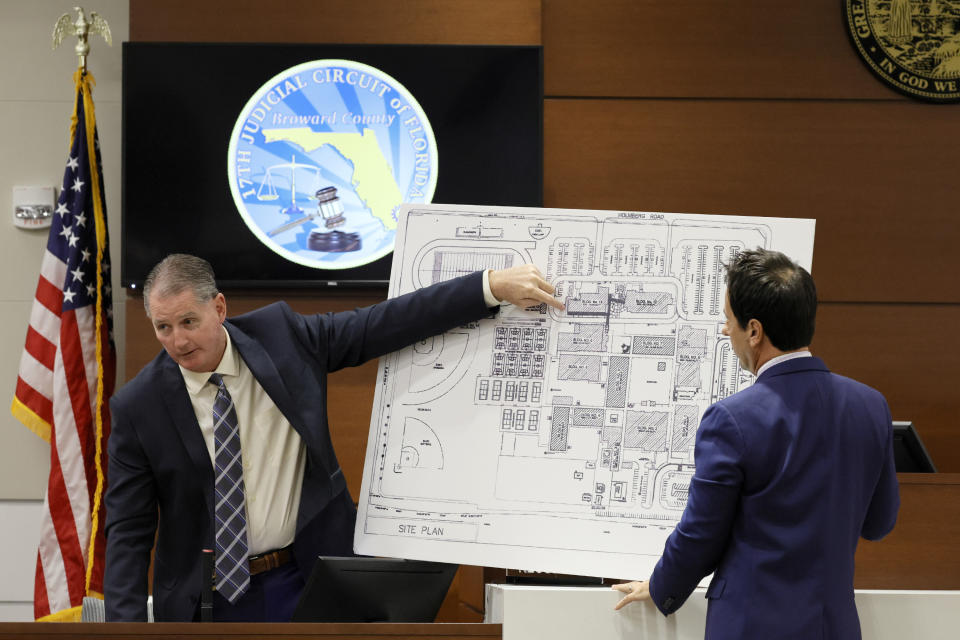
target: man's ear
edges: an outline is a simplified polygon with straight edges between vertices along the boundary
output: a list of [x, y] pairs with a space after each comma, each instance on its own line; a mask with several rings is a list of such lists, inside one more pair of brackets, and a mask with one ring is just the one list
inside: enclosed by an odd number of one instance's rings
[[218, 293], [214, 299], [215, 304], [215, 308], [217, 312], [219, 320], [221, 323], [225, 320], [226, 314], [226, 303], [225, 298], [223, 294], [218, 292]]
[[746, 329], [748, 342], [751, 347], [756, 347], [762, 342], [764, 334], [762, 325], [756, 318], [751, 318], [749, 321]]

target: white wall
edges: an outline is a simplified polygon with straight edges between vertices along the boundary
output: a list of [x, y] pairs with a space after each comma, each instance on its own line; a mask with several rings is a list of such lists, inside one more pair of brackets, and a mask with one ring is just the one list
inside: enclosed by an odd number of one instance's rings
[[5, 501], [0, 501], [0, 558], [5, 568], [0, 579], [0, 621], [33, 621], [33, 595], [37, 550], [43, 503], [42, 501]]
[[[60, 185], [68, 152], [70, 117], [74, 103], [75, 38], [66, 39], [56, 51], [50, 50], [53, 26], [60, 14], [72, 12], [77, 0], [0, 0], [0, 145], [0, 406], [0, 556], [0, 621], [32, 620], [33, 583], [41, 508], [49, 471], [49, 447], [9, 413], [47, 232], [17, 229], [12, 225], [12, 189], [14, 185]], [[81, 4], [88, 11], [96, 11], [110, 23], [114, 45], [109, 48], [100, 36], [92, 36], [88, 69], [98, 81], [93, 93], [101, 146], [109, 227], [112, 243], [115, 342], [124, 344], [124, 295], [119, 283], [121, 104], [121, 43], [128, 39], [129, 0], [95, 0], [95, 4]], [[122, 367], [122, 354], [118, 354], [118, 367]], [[117, 381], [125, 379], [120, 369]]]

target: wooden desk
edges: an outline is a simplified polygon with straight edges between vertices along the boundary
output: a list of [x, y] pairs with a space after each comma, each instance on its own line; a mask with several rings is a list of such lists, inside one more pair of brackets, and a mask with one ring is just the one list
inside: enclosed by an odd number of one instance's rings
[[142, 637], [148, 640], [285, 640], [314, 638], [320, 640], [412, 640], [424, 638], [431, 640], [500, 640], [502, 636], [502, 624], [413, 623], [409, 624], [387, 623], [333, 623], [323, 624], [301, 623], [274, 624], [258, 623], [155, 623], [0, 623], [0, 636], [6, 640], [34, 640], [50, 638], [56, 640], [123, 640]]

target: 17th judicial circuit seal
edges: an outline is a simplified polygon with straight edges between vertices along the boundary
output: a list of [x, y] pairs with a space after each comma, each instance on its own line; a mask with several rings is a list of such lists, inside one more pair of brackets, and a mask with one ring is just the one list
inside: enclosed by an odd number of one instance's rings
[[400, 203], [430, 203], [437, 181], [438, 153], [433, 131], [423, 109], [411, 93], [393, 77], [371, 66], [349, 60], [329, 59], [304, 63], [285, 70], [266, 82], [249, 100], [238, 117], [230, 139], [228, 154], [228, 181], [238, 212], [252, 233], [272, 251], [298, 264], [323, 269], [343, 269], [361, 266], [381, 258], [393, 249]]
[[952, 102], [960, 100], [960, 0], [845, 0], [845, 16], [851, 38], [860, 55], [875, 74], [891, 87], [909, 96], [932, 102]]

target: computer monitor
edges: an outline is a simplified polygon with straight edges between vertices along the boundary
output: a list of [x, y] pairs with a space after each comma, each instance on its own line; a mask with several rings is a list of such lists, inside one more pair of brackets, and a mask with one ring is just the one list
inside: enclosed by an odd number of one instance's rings
[[893, 424], [893, 446], [896, 471], [908, 473], [935, 473], [936, 469], [931, 457], [922, 442], [912, 422], [896, 421]]
[[434, 621], [458, 566], [444, 563], [386, 558], [350, 557], [321, 557], [317, 560], [292, 617], [292, 622], [430, 622]]

